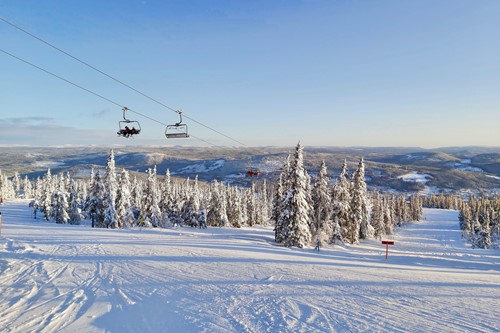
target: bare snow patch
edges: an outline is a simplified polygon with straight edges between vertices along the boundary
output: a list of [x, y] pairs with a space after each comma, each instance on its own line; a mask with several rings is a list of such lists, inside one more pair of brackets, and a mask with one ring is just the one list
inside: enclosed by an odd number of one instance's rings
[[197, 164], [187, 166], [183, 168], [182, 168], [176, 172], [172, 172], [172, 174], [188, 174], [209, 172], [217, 169], [222, 167], [226, 161], [222, 159], [210, 162], [205, 162]]
[[64, 162], [50, 161], [37, 161], [32, 164], [34, 167], [38, 167], [49, 168], [61, 166], [65, 165], [65, 163]]
[[426, 184], [430, 179], [434, 178], [430, 175], [428, 174], [420, 174], [416, 172], [412, 172], [404, 175], [398, 176], [399, 179], [401, 179], [406, 182], [415, 182], [417, 183]]

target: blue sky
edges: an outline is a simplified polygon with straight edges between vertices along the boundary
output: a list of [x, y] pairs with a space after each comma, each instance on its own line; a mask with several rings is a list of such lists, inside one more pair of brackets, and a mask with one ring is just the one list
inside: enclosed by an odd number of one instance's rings
[[[32, 1], [3, 0], [0, 4], [0, 16], [172, 108], [181, 110], [188, 116], [248, 146], [294, 146], [298, 141], [307, 146], [410, 146], [429, 147], [475, 145], [500, 146], [500, 2], [495, 0], [389, 1], [256, 0], [248, 1], [131, 1]], [[0, 97], [1, 145], [61, 145], [66, 144], [125, 145], [204, 145], [239, 146], [236, 142], [185, 118], [190, 133], [200, 139], [166, 140], [163, 125], [178, 122], [178, 116], [170, 110], [109, 79], [14, 28], [0, 21], [0, 48], [113, 101], [137, 111], [153, 120], [131, 113], [128, 118], [141, 122], [142, 133], [134, 139], [118, 138], [116, 132], [122, 116], [120, 107], [58, 79], [0, 52]]]

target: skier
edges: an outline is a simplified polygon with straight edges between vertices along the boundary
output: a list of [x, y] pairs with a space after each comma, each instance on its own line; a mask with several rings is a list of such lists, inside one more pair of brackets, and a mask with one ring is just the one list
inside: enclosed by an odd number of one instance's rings
[[318, 237], [317, 240], [315, 250], [317, 250], [319, 253], [320, 249], [320, 241]]

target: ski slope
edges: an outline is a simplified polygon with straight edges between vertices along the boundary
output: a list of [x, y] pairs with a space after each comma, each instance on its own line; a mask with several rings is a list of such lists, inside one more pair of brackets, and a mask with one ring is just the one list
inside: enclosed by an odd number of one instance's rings
[[500, 254], [498, 250], [472, 249], [461, 240], [456, 211], [425, 209], [425, 220], [398, 230], [390, 239], [396, 243], [390, 247], [389, 260], [385, 261], [385, 247], [375, 240], [364, 242], [358, 246], [338, 246], [322, 249], [319, 253], [309, 249], [286, 248], [274, 245], [272, 228], [204, 229], [181, 228], [166, 230], [147, 229], [121, 230], [92, 229], [87, 225], [78, 226], [62, 225], [33, 219], [26, 201], [12, 201], [0, 206], [3, 218], [0, 241], [0, 332], [496, 332], [500, 331]]

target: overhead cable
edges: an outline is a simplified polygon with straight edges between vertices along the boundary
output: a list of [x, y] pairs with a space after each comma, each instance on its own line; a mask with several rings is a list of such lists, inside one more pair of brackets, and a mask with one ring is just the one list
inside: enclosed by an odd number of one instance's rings
[[[1, 52], [15, 59], [35, 68], [48, 74], [54, 77], [89, 93], [104, 100], [121, 108], [125, 107], [125, 106], [104, 96], [82, 86], [69, 80], [62, 77], [50, 71], [32, 63], [13, 54], [0, 48], [0, 52]], [[132, 112], [164, 126], [167, 126], [167, 124], [134, 110], [127, 107], [128, 111]], [[203, 139], [197, 137], [190, 134], [190, 136], [207, 144], [221, 148], [221, 147]]]
[[[118, 83], [130, 89], [148, 99], [174, 112], [178, 113], [179, 111], [159, 101], [144, 93], [124, 82], [112, 76], [71, 54], [54, 45], [35, 35], [11, 22], [1, 17], [0, 16], [0, 20], [13, 27], [19, 30], [37, 40], [62, 53], [97, 72]], [[247, 146], [245, 144], [213, 128], [198, 121], [193, 118], [188, 116], [183, 113], [184, 117], [206, 128], [239, 144], [243, 146]]]

